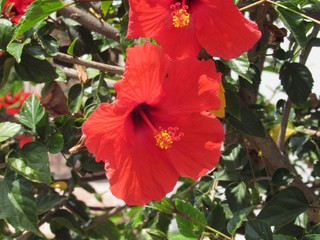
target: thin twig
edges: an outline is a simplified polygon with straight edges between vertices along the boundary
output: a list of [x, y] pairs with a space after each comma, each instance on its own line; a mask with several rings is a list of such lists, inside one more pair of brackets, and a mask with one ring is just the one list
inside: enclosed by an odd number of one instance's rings
[[103, 71], [111, 73], [120, 74], [120, 75], [123, 74], [124, 70], [122, 67], [105, 64], [93, 61], [83, 60], [83, 59], [59, 52], [59, 53], [56, 54], [53, 58], [64, 62], [82, 65], [88, 67], [94, 68]]

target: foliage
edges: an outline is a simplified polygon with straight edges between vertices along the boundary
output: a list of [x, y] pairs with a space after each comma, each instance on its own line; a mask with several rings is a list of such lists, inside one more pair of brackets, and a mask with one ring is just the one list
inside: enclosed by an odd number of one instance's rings
[[[126, 39], [128, 16], [128, 4], [127, 0], [100, 1], [77, 1], [67, 4], [60, 0], [35, 0], [28, 9], [24, 17], [16, 26], [2, 15], [0, 19], [0, 97], [9, 93], [13, 96], [21, 90], [34, 89], [34, 94], [27, 98], [18, 114], [9, 115], [3, 107], [0, 112], [0, 239], [48, 239], [55, 235], [55, 239], [162, 239], [236, 239], [240, 235], [248, 239], [303, 239], [320, 239], [319, 211], [320, 143], [320, 105], [319, 94], [311, 93], [314, 82], [318, 80], [305, 64], [313, 47], [319, 47], [320, 5], [316, 0], [273, 1], [234, 1], [251, 19], [257, 21], [262, 37], [253, 49], [237, 58], [230, 60], [215, 59], [218, 70], [222, 73], [226, 99], [226, 116], [222, 121], [226, 130], [224, 146], [219, 166], [196, 182], [182, 177], [174, 192], [159, 202], [152, 202], [144, 206], [128, 206], [120, 201], [110, 205], [103, 194], [94, 185], [97, 181], [107, 183], [103, 165], [82, 147], [81, 125], [100, 103], [113, 101], [116, 93], [113, 87], [114, 82], [121, 78], [123, 61], [127, 48], [151, 39]], [[286, 98], [274, 103], [260, 92], [261, 76], [269, 71], [276, 75]], [[59, 171], [53, 167], [53, 157], [59, 158], [68, 173], [62, 177]], [[94, 206], [80, 198], [79, 189], [91, 194], [98, 204]], [[24, 145], [19, 142], [20, 136], [30, 136], [31, 140]], [[50, 227], [49, 233], [41, 228], [46, 222]], [[4, 6], [5, 0], [0, 0], [0, 6]], [[77, 16], [79, 9], [83, 14]], [[289, 42], [287, 47], [282, 41]]]

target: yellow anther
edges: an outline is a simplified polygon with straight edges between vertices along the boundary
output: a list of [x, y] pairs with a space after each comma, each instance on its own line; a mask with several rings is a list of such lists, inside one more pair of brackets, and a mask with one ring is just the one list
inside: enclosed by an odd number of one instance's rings
[[172, 145], [175, 141], [179, 141], [180, 139], [184, 134], [181, 132], [177, 134], [179, 128], [174, 128], [170, 127], [166, 130], [160, 128], [155, 134], [154, 137], [156, 141], [156, 145], [162, 149], [168, 149], [172, 147]]
[[182, 8], [182, 9], [177, 10], [174, 12], [173, 13], [172, 19], [174, 27], [179, 28], [183, 27], [188, 26], [188, 25], [190, 21], [190, 14], [186, 11], [187, 10]]

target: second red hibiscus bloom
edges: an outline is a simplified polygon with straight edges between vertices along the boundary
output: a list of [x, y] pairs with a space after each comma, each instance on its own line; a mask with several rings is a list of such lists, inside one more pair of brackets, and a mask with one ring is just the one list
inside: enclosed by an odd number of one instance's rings
[[12, 22], [17, 23], [18, 23], [24, 14], [25, 14], [26, 10], [28, 7], [34, 0], [7, 0], [4, 6], [3, 11], [6, 16], [10, 18]]
[[238, 56], [242, 53], [249, 50], [257, 42], [261, 35], [256, 24], [243, 16], [234, 3], [230, 0], [159, 0], [155, 1], [151, 0], [129, 0], [130, 5], [129, 20], [129, 26], [127, 36], [133, 38], [141, 37], [154, 38], [173, 59], [181, 58], [189, 56], [193, 57], [197, 57], [202, 46], [210, 54], [227, 60]]
[[129, 49], [126, 64], [126, 70], [122, 80], [114, 85], [117, 92], [117, 99], [112, 103], [102, 103], [83, 125], [83, 132], [86, 137], [85, 144], [90, 152], [96, 155], [96, 160], [105, 162], [106, 173], [110, 183], [112, 193], [130, 205], [142, 205], [152, 200], [160, 200], [174, 188], [179, 176], [188, 177], [196, 180], [205, 174], [217, 165], [220, 155], [220, 148], [224, 137], [223, 126], [216, 117], [206, 110], [219, 109], [220, 105], [219, 92], [221, 74], [216, 72], [213, 61], [199, 61], [192, 58], [171, 62], [162, 49], [149, 43]]

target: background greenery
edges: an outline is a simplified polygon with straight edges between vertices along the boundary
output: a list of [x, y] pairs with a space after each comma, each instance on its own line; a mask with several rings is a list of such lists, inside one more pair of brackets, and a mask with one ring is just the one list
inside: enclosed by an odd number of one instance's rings
[[[306, 240], [320, 239], [319, 208], [320, 153], [319, 149], [320, 135], [319, 129], [320, 109], [319, 93], [312, 93], [313, 82], [320, 76], [313, 76], [305, 64], [312, 49], [320, 46], [319, 30], [320, 26], [320, 4], [317, 0], [259, 1], [239, 0], [235, 1], [241, 10], [257, 22], [263, 35], [256, 47], [240, 57], [229, 61], [217, 60], [218, 69], [222, 72], [227, 104], [225, 118], [221, 120], [225, 125], [226, 138], [220, 163], [214, 171], [196, 182], [182, 178], [175, 193], [159, 202], [153, 202], [145, 206], [133, 207], [122, 205], [115, 207], [93, 207], [78, 199], [74, 192], [75, 188], [80, 188], [95, 195], [96, 199], [101, 201], [101, 195], [89, 184], [98, 179], [105, 179], [103, 165], [96, 163], [93, 157], [84, 148], [76, 149], [70, 154], [69, 149], [76, 145], [81, 136], [81, 125], [90, 113], [102, 102], [111, 102], [115, 94], [112, 84], [120, 78], [124, 68], [119, 66], [125, 58], [125, 49], [149, 39], [125, 39], [128, 17], [128, 4], [126, 0], [102, 1], [78, 1], [66, 3], [60, 0], [36, 0], [29, 8], [24, 19], [16, 26], [4, 17], [0, 18], [0, 95], [15, 94], [27, 85], [42, 90], [27, 99], [17, 115], [8, 115], [2, 108], [0, 114], [0, 239], [47, 239], [38, 228], [46, 223], [57, 239], [170, 239], [174, 240], [191, 239], [234, 239], [236, 235], [246, 239], [285, 240], [301, 239]], [[259, 92], [262, 74], [268, 72], [277, 73], [281, 89], [288, 96], [274, 104]], [[72, 173], [69, 179], [58, 179], [50, 169], [49, 155], [59, 153]], [[32, 136], [33, 140], [20, 148], [17, 140], [20, 135]], [[281, 46], [284, 40], [289, 42], [288, 46]], [[169, 228], [176, 221], [177, 228]], [[0, 0], [1, 9], [6, 1]]]

